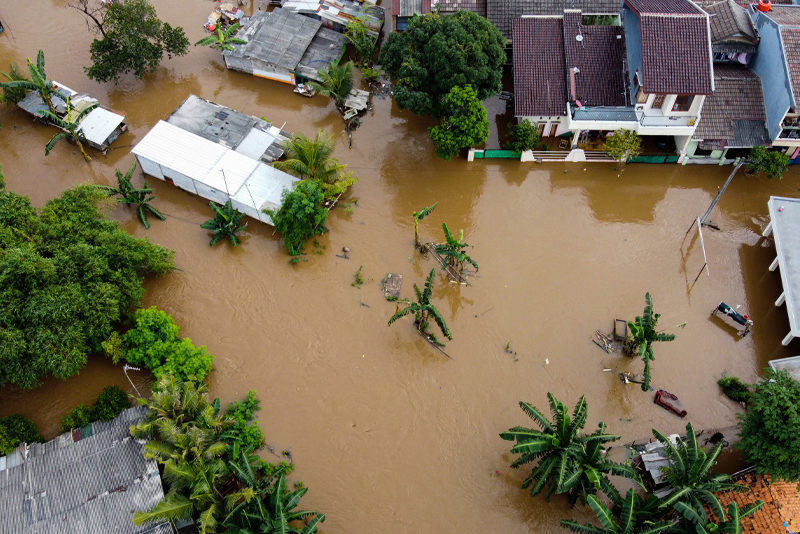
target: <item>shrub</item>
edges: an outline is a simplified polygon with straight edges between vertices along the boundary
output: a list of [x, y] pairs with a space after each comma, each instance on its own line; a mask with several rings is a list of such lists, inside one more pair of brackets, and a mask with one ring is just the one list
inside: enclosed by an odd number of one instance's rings
[[102, 349], [106, 355], [112, 358], [112, 362], [116, 365], [123, 359], [125, 358], [125, 353], [122, 338], [118, 332], [114, 331], [107, 340], [101, 343]]
[[768, 150], [763, 146], [754, 146], [748, 157], [747, 171], [753, 173], [765, 173], [770, 180], [774, 177], [781, 179], [784, 172], [788, 171], [788, 163], [789, 157], [784, 153]]
[[0, 455], [6, 455], [12, 452], [21, 443], [25, 443], [42, 442], [43, 440], [35, 423], [34, 423], [19, 413], [15, 413], [0, 419]]
[[66, 432], [74, 428], [81, 428], [91, 423], [93, 419], [92, 416], [92, 407], [83, 404], [79, 404], [64, 416], [62, 418], [59, 425], [61, 432]]
[[98, 397], [92, 408], [92, 420], [108, 421], [118, 416], [122, 411], [131, 407], [130, 399], [127, 393], [123, 391], [116, 385], [112, 385], [104, 388]]
[[619, 129], [614, 131], [613, 135], [606, 138], [603, 150], [616, 160], [621, 166], [630, 160], [637, 158], [641, 151], [641, 145], [642, 139], [634, 130]]
[[510, 140], [504, 144], [504, 149], [516, 152], [522, 152], [538, 148], [540, 144], [540, 138], [538, 128], [527, 119], [523, 119], [519, 124], [508, 124], [508, 136]]
[[181, 380], [195, 380], [202, 381], [211, 369], [214, 357], [208, 353], [205, 347], [194, 347], [190, 339], [178, 339], [179, 328], [168, 314], [154, 307], [138, 310], [134, 317], [134, 327], [123, 336], [125, 359], [132, 364], [147, 366], [157, 379], [164, 375], [172, 374]]
[[272, 218], [275, 230], [281, 233], [284, 244], [291, 255], [295, 256], [300, 253], [307, 239], [315, 235], [321, 235], [324, 231], [324, 224], [329, 211], [321, 205], [324, 199], [323, 193], [319, 185], [311, 180], [305, 180], [298, 183], [293, 191], [284, 191], [282, 197], [282, 204], [279, 210], [264, 210], [264, 212]]
[[721, 387], [724, 394], [729, 398], [737, 402], [748, 402], [750, 393], [749, 386], [741, 381], [738, 377], [722, 377], [718, 382], [719, 386]]
[[247, 393], [246, 398], [241, 401], [237, 401], [226, 406], [226, 416], [236, 422], [235, 424], [227, 433], [235, 440], [239, 442], [242, 449], [251, 451], [262, 448], [264, 438], [263, 433], [254, 419], [255, 412], [260, 410], [260, 402], [256, 397], [257, 393], [254, 389]]

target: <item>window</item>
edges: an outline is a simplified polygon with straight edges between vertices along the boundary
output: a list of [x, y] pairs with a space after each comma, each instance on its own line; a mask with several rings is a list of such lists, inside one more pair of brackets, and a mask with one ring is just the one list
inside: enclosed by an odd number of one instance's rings
[[688, 111], [691, 106], [693, 99], [693, 95], [678, 95], [672, 107], [672, 111]]
[[665, 95], [656, 95], [653, 103], [651, 108], [658, 109], [662, 108], [663, 103], [665, 98]]
[[640, 86], [637, 91], [636, 96], [636, 102], [639, 103], [646, 103], [649, 95], [645, 94], [642, 87]]

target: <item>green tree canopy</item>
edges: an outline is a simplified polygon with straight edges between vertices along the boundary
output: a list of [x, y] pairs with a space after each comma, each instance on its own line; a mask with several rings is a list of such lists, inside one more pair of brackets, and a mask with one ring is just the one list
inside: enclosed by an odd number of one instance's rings
[[782, 179], [782, 174], [788, 170], [788, 163], [789, 157], [784, 153], [772, 150], [768, 150], [763, 146], [757, 146], [752, 149], [748, 158], [747, 167], [747, 171], [753, 173], [761, 173], [766, 174], [769, 179], [776, 177]]
[[42, 442], [43, 440], [35, 423], [34, 423], [19, 413], [15, 413], [8, 416], [0, 418], [0, 456], [4, 456], [10, 453], [21, 443], [27, 443]]
[[504, 49], [507, 40], [487, 19], [469, 11], [459, 11], [452, 15], [443, 16], [436, 13], [412, 17], [407, 32], [392, 32], [382, 47], [379, 58], [380, 65], [395, 80], [394, 97], [400, 109], [410, 109], [414, 114], [438, 117], [445, 115], [444, 98], [455, 87], [473, 86], [479, 100], [485, 100], [502, 90], [502, 67], [506, 60]]
[[282, 204], [279, 210], [264, 210], [264, 212], [272, 218], [275, 230], [281, 233], [283, 242], [286, 247], [293, 256], [299, 255], [307, 239], [315, 235], [321, 235], [324, 231], [324, 224], [329, 211], [321, 205], [324, 199], [322, 189], [314, 180], [305, 180], [298, 183], [292, 191], [285, 190], [282, 196]]
[[102, 27], [103, 35], [101, 39], [95, 39], [89, 47], [93, 66], [84, 68], [88, 77], [100, 83], [113, 80], [116, 84], [122, 75], [132, 71], [139, 80], [147, 73], [156, 70], [165, 52], [170, 59], [173, 55], [180, 56], [187, 54], [189, 43], [181, 27], [174, 28], [158, 19], [155, 9], [147, 0], [126, 0], [122, 2], [114, 2], [108, 7]]
[[616, 160], [622, 165], [632, 159], [636, 158], [641, 152], [641, 138], [638, 133], [632, 130], [622, 129], [614, 130], [614, 135], [606, 138], [605, 144], [603, 150]]
[[141, 301], [144, 294], [143, 277], [152, 274], [165, 274], [173, 268], [173, 252], [143, 239], [137, 239], [124, 232], [115, 221], [110, 221], [98, 210], [98, 204], [106, 198], [105, 193], [94, 186], [80, 185], [48, 202], [37, 215], [28, 198], [5, 190], [0, 191], [0, 363], [0, 382], [11, 382], [25, 389], [38, 386], [42, 377], [51, 375], [63, 379], [78, 373], [86, 362], [88, 353], [101, 351], [101, 344]]
[[522, 152], [535, 149], [539, 147], [541, 143], [538, 128], [527, 119], [523, 119], [517, 124], [508, 124], [508, 133], [509, 141], [505, 142], [504, 149], [516, 152]]
[[770, 369], [750, 394], [748, 409], [744, 414], [738, 414], [741, 441], [735, 445], [743, 454], [747, 462], [754, 463], [758, 475], [769, 475], [774, 478], [794, 482], [800, 481], [800, 403], [800, 384], [785, 371], [775, 372]]
[[444, 116], [440, 124], [429, 129], [429, 136], [436, 146], [436, 155], [448, 161], [453, 156], [457, 156], [462, 148], [468, 148], [485, 142], [489, 134], [489, 126], [486, 110], [481, 103], [475, 91], [469, 84], [464, 87], [455, 87], [447, 94], [443, 108]]

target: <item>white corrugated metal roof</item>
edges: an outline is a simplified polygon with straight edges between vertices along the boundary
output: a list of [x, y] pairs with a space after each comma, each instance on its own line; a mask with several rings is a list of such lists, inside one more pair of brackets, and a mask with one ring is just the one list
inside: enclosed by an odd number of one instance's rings
[[284, 188], [291, 188], [293, 183], [300, 180], [263, 163], [259, 163], [258, 166], [245, 183], [233, 197], [236, 200], [249, 206], [253, 206], [259, 211], [265, 208], [276, 208], [280, 206], [281, 194]]
[[253, 128], [238, 145], [235, 150], [237, 152], [258, 161], [264, 153], [277, 138], [270, 133]]
[[86, 139], [99, 145], [103, 145], [113, 131], [123, 122], [124, 116], [112, 112], [99, 107], [93, 110], [81, 121], [80, 126], [83, 135]]
[[246, 156], [230, 150], [225, 153], [202, 181], [204, 183], [220, 191], [227, 192], [230, 197], [236, 193], [255, 170], [259, 162]]
[[159, 121], [149, 133], [133, 148], [132, 152], [178, 172], [192, 179], [203, 182], [205, 178], [218, 162], [230, 149], [196, 135], [163, 121]]

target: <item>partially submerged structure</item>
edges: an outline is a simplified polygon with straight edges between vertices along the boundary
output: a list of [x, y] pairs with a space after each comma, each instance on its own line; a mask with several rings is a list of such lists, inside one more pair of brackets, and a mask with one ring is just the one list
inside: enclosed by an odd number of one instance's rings
[[344, 32], [347, 25], [354, 20], [360, 20], [368, 28], [371, 35], [377, 39], [385, 20], [385, 14], [383, 8], [375, 5], [375, 0], [366, 0], [362, 2], [354, 0], [283, 0], [281, 7], [285, 10], [304, 15], [322, 22], [323, 27], [342, 33]]
[[130, 437], [129, 428], [144, 418], [147, 408], [141, 405], [124, 411], [116, 418], [108, 422], [95, 422], [85, 427], [68, 432], [47, 443], [22, 444], [12, 453], [0, 459], [0, 529], [5, 534], [30, 534], [64, 532], [87, 534], [170, 534], [174, 531], [168, 522], [158, 521], [136, 526], [131, 522], [134, 512], [147, 510], [163, 499], [163, 491], [157, 463], [143, 456], [143, 444]]
[[256, 11], [237, 33], [237, 38], [245, 40], [247, 44], [235, 44], [232, 51], [224, 50], [223, 56], [227, 68], [261, 77], [286, 83], [295, 84], [308, 80], [320, 81], [318, 71], [327, 69], [328, 64], [337, 64], [345, 50], [345, 39], [342, 34], [324, 27], [322, 22], [281, 8], [276, 8], [272, 12]]
[[165, 121], [160, 121], [132, 150], [144, 172], [159, 179], [167, 181], [189, 192], [221, 204], [230, 200], [233, 207], [253, 218], [271, 225], [273, 220], [261, 210], [281, 207], [283, 190], [290, 190], [298, 179], [274, 168], [268, 164], [282, 156], [281, 142], [291, 136], [263, 119], [243, 114], [191, 94], [184, 103]]
[[[716, 494], [725, 511], [731, 502], [736, 502], [740, 510], [744, 507], [760, 500], [764, 502], [763, 506], [751, 515], [741, 519], [741, 534], [788, 534], [800, 531], [800, 492], [798, 492], [796, 483], [776, 480], [768, 475], [757, 475], [753, 467], [732, 476], [734, 481], [747, 487], [749, 491], [745, 492], [729, 491]], [[706, 509], [707, 513], [711, 513], [711, 509]]]
[[[121, 114], [98, 105], [98, 106], [83, 118], [79, 126], [79, 134], [89, 145], [98, 150], [106, 150], [121, 134], [127, 130], [127, 126], [124, 122], [125, 115]], [[98, 100], [91, 97], [85, 93], [78, 93], [60, 83], [51, 81], [57, 92], [50, 98], [58, 116], [64, 118], [67, 113], [67, 100], [69, 99], [73, 115], [76, 115], [93, 104], [98, 104]], [[56, 126], [41, 115], [40, 111], [49, 111], [49, 107], [36, 92], [31, 92], [19, 102], [18, 106], [33, 116], [42, 123]]]
[[778, 306], [785, 304], [789, 320], [790, 331], [782, 341], [782, 345], [787, 346], [794, 337], [800, 337], [800, 199], [771, 196], [768, 202], [770, 221], [763, 233], [764, 236], [773, 235], [777, 256], [768, 269], [772, 271], [779, 267], [783, 291], [774, 304]]
[[775, 371], [786, 371], [796, 380], [800, 381], [800, 356], [795, 356], [774, 360], [770, 360], [768, 363], [771, 368]]

